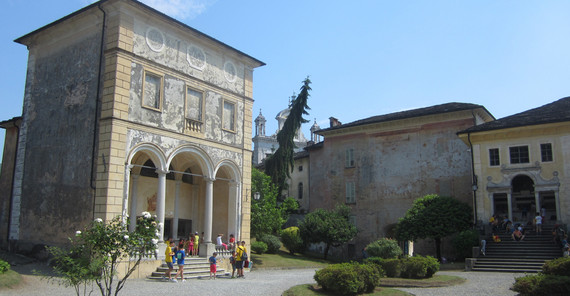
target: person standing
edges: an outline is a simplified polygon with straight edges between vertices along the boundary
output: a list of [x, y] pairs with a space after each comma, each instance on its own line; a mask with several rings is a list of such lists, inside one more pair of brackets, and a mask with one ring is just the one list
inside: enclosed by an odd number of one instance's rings
[[185, 256], [186, 256], [184, 248], [184, 244], [182, 241], [179, 245], [178, 250], [176, 253], [176, 258], [178, 266], [178, 270], [175, 276], [175, 281], [179, 274], [182, 281], [183, 282], [185, 282], [184, 276], [184, 272]]
[[[173, 282], [177, 282], [176, 278], [172, 279], [171, 277], [171, 273], [174, 267], [172, 258], [174, 255], [173, 251], [172, 253], [172, 248], [174, 245], [174, 243], [171, 238], [167, 241], [167, 246], [165, 252], [165, 262], [168, 266], [168, 270], [165, 271], [165, 275], [163, 277], [164, 280], [172, 281]], [[168, 277], [168, 279], [165, 278]]]
[[198, 255], [199, 243], [200, 235], [199, 237], [198, 232], [195, 232], [195, 234], [193, 238], [194, 240], [193, 254], [191, 255], [196, 256]]
[[234, 252], [232, 252], [231, 257], [230, 256], [229, 261], [232, 267], [232, 273], [231, 278], [235, 278], [234, 277], [236, 270], [236, 253]]
[[536, 228], [536, 232], [537, 234], [541, 234], [541, 229], [542, 221], [543, 217], [541, 216], [539, 212], [536, 212], [535, 223]]
[[216, 266], [217, 262], [216, 256], [217, 258], [217, 254], [215, 251], [212, 256], [209, 258], [210, 268], [210, 279], [216, 279], [217, 265]]

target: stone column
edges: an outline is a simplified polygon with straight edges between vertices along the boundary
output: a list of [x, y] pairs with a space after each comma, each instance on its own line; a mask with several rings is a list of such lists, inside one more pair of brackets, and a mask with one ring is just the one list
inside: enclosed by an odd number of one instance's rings
[[[126, 165], [125, 167], [124, 182], [123, 193], [122, 212], [121, 219], [123, 224], [127, 224], [127, 217], [129, 212], [128, 207], [129, 196], [130, 186], [130, 178], [131, 170], [133, 167], [133, 165]], [[129, 227], [130, 231], [131, 227]]]
[[176, 180], [175, 185], [175, 196], [174, 211], [174, 215], [172, 225], [172, 233], [173, 238], [177, 239], [178, 232], [179, 212], [179, 206], [180, 192], [181, 180]]
[[237, 202], [238, 192], [238, 188], [239, 188], [238, 184], [235, 180], [231, 180], [229, 184], [228, 208], [228, 231], [226, 239], [229, 239], [229, 235], [232, 234], [237, 235], [238, 215], [238, 206]]
[[131, 222], [129, 226], [129, 231], [132, 232], [136, 229], [137, 206], [138, 188], [137, 189], [139, 175], [132, 175], [132, 186], [130, 198], [131, 203], [130, 208], [130, 216]]
[[489, 193], [490, 207], [490, 211], [489, 211], [491, 215], [487, 219], [491, 218], [490, 217], [495, 215], [494, 210], [495, 212], [494, 201], [494, 197], [493, 193]]
[[[538, 212], [540, 213], [541, 206], [540, 199], [540, 192], [537, 190], [535, 190], [535, 199], [536, 211], [534, 213], [530, 213], [531, 218], [536, 216], [536, 212]], [[544, 224], [544, 221], [543, 222]]]
[[164, 171], [157, 168], [156, 172], [158, 175], [157, 201], [156, 213], [160, 227], [159, 243], [164, 241], [164, 232], [165, 212], [166, 178], [167, 171]]
[[206, 185], [205, 209], [204, 212], [204, 235], [203, 242], [199, 248], [199, 255], [203, 257], [211, 255], [214, 251], [214, 246], [212, 243], [212, 235], [213, 213], [213, 183], [215, 179], [205, 177]]
[[508, 214], [508, 219], [512, 221], [512, 193], [510, 190], [507, 194], [507, 198]]
[[558, 221], [562, 221], [560, 206], [559, 193], [559, 191], [557, 190], [554, 191], [555, 198], [556, 216], [556, 220]]

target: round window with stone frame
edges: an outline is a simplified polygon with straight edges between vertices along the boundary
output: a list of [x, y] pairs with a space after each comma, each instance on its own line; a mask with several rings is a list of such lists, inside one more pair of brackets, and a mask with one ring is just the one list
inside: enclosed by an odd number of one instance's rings
[[192, 67], [197, 69], [199, 70], [203, 70], [206, 66], [206, 56], [204, 52], [201, 48], [194, 45], [189, 45], [187, 48], [187, 60]]
[[146, 32], [146, 42], [150, 49], [156, 52], [160, 52], [164, 49], [165, 45], [165, 37], [163, 33], [158, 29], [154, 27], [149, 27]]
[[234, 82], [236, 79], [237, 75], [237, 71], [235, 66], [231, 61], [227, 61], [224, 65], [224, 75], [227, 81], [232, 82]]

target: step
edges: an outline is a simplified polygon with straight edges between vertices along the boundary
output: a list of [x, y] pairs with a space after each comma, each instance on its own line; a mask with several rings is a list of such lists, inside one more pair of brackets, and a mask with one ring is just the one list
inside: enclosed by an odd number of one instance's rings
[[512, 269], [508, 268], [479, 268], [473, 267], [472, 271], [476, 271], [493, 272], [498, 272], [521, 273], [536, 273], [540, 272], [540, 270], [530, 269], [520, 269], [516, 268]]

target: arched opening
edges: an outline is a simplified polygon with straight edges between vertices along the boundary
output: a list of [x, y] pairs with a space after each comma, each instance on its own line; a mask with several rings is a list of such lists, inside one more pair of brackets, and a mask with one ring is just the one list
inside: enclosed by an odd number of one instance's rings
[[534, 182], [531, 178], [526, 175], [518, 175], [511, 180], [512, 195], [512, 214], [513, 220], [517, 221], [526, 222], [533, 217], [536, 210]]

